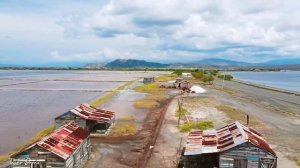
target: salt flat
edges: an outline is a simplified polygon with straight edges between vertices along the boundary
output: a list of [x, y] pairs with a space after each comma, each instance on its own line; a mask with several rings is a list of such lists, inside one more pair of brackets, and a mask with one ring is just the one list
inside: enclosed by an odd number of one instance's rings
[[89, 103], [102, 96], [107, 92], [115, 89], [129, 81], [144, 77], [162, 74], [167, 72], [136, 72], [114, 71], [44, 71], [0, 70], [0, 154], [3, 154], [13, 150], [17, 147], [25, 143], [43, 129], [49, 127], [54, 124], [54, 118], [59, 115], [65, 112], [69, 109], [81, 103]]

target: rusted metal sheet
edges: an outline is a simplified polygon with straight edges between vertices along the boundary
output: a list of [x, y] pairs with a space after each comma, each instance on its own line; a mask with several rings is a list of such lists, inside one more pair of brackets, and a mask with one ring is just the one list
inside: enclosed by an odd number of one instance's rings
[[83, 142], [90, 134], [89, 132], [76, 125], [74, 122], [70, 122], [59, 129], [57, 130], [53, 133], [45, 137], [26, 148], [18, 153], [21, 153], [36, 145], [64, 159], [67, 159]]
[[249, 142], [255, 146], [268, 152], [276, 156], [275, 152], [271, 148], [266, 141], [262, 138], [260, 134], [253, 130], [243, 125], [238, 122], [236, 122], [216, 130], [196, 131], [192, 132], [188, 135], [186, 148], [184, 154], [185, 155], [194, 155], [212, 153], [216, 153], [226, 151], [244, 143]]
[[81, 105], [74, 108], [70, 110], [73, 113], [80, 117], [85, 118], [83, 119], [94, 121], [98, 123], [102, 123], [109, 122], [115, 117], [115, 113], [114, 112], [97, 109], [87, 104], [81, 104]]

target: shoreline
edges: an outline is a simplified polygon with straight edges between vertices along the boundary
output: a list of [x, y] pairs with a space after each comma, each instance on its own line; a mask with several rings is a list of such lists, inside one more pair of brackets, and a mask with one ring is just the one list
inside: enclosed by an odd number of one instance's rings
[[263, 89], [265, 89], [278, 92], [289, 94], [293, 95], [300, 96], [300, 92], [287, 90], [274, 87], [264, 85], [260, 84], [256, 84], [251, 82], [248, 82], [236, 79], [232, 79], [231, 81], [243, 84], [250, 86], [257, 87]]

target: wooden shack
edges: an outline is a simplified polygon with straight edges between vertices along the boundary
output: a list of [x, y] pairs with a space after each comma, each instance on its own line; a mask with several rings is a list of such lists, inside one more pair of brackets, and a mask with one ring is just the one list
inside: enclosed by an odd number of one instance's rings
[[17, 153], [12, 155], [10, 164], [12, 168], [44, 168], [48, 167], [65, 168], [81, 168], [90, 157], [91, 149], [91, 145], [90, 136], [89, 132], [81, 128], [72, 121], [56, 130], [55, 132], [49, 135], [34, 143]]
[[209, 167], [222, 168], [277, 168], [277, 157], [275, 153], [272, 149], [259, 133], [254, 130], [239, 123], [240, 122], [235, 122], [224, 127], [216, 130], [198, 131], [190, 132], [187, 139], [187, 143], [182, 155], [182, 164], [180, 164], [186, 168]]
[[71, 121], [75, 122], [78, 125], [84, 129], [89, 131], [92, 135], [99, 135], [107, 133], [108, 130], [114, 125], [115, 119], [115, 113], [110, 111], [103, 110], [95, 108], [87, 104], [80, 104], [82, 105], [76, 107], [61, 115], [55, 118], [55, 124], [56, 128], [58, 128], [67, 123]]
[[155, 82], [155, 78], [153, 77], [145, 77], [143, 80], [143, 82], [144, 84], [153, 83]]

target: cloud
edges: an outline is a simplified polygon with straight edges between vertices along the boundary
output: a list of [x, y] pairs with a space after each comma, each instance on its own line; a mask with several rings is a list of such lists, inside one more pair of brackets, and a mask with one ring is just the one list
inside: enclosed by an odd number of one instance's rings
[[[242, 3], [238, 0], [219, 1], [215, 0], [191, 0], [187, 1], [179, 0], [168, 0], [164, 1], [154, 0], [113, 0], [84, 2], [80, 1], [72, 3], [73, 1], [56, 2], [51, 5], [45, 5], [52, 2], [46, 0], [42, 3], [38, 3], [36, 8], [42, 8], [45, 12], [40, 9], [35, 9], [34, 5], [30, 5], [31, 12], [27, 9], [25, 13], [7, 10], [3, 13], [0, 12], [0, 23], [5, 26], [0, 27], [0, 37], [6, 47], [9, 43], [12, 49], [16, 43], [39, 42], [36, 46], [48, 52], [48, 59], [67, 61], [75, 60], [82, 61], [92, 61], [107, 60], [117, 58], [130, 58], [158, 60], [169, 62], [190, 61], [211, 57], [226, 58], [244, 61], [256, 62], [285, 57], [300, 57], [300, 12], [298, 8], [300, 1], [294, 0], [275, 0], [271, 2], [262, 0], [246, 0]], [[29, 1], [34, 4], [32, 0]]]

